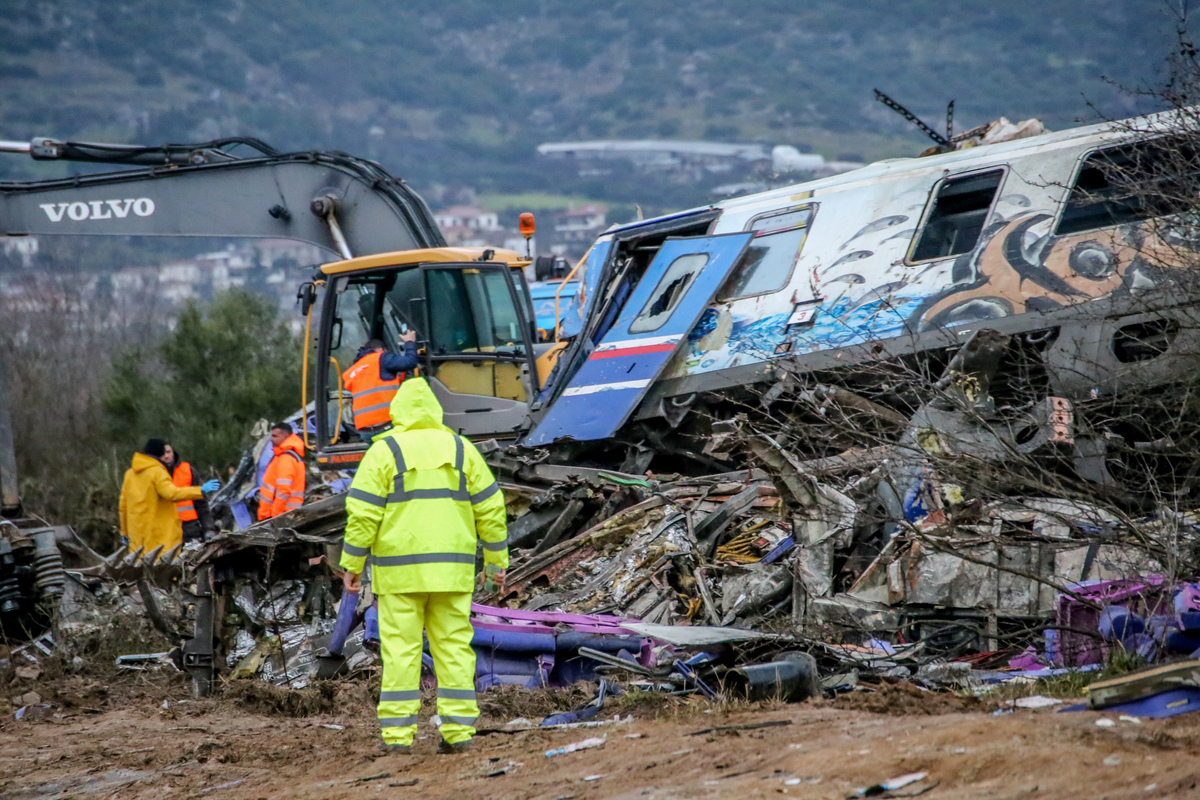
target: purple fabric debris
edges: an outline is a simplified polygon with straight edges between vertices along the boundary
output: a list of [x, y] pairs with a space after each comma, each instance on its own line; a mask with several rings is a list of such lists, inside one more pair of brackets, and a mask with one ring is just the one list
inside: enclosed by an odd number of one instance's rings
[[330, 644], [328, 650], [331, 655], [342, 655], [346, 639], [351, 631], [357, 627], [359, 621], [356, 612], [356, 607], [359, 597], [359, 592], [344, 592], [340, 601]]
[[368, 649], [374, 652], [379, 652], [380, 648], [380, 637], [378, 617], [378, 601], [376, 600], [371, 606], [367, 608], [364, 617], [364, 627], [363, 646]]
[[866, 647], [881, 651], [889, 655], [895, 655], [896, 653], [895, 647], [890, 643], [884, 640], [878, 639], [869, 639], [865, 644]]
[[[1113, 606], [1122, 606], [1129, 612], [1145, 617], [1162, 613], [1171, 609], [1174, 593], [1162, 575], [1149, 575], [1138, 579], [1123, 579], [1085, 582], [1068, 586], [1075, 594], [1099, 607], [1094, 608], [1069, 595], [1059, 594], [1056, 599], [1056, 636], [1052, 642], [1047, 630], [1047, 657], [1053, 655], [1053, 662], [1062, 666], [1078, 666], [1101, 663], [1107, 660], [1111, 646], [1099, 636], [1103, 613]], [[1158, 647], [1152, 637], [1147, 641], [1139, 638], [1129, 643], [1131, 650], [1148, 652]], [[1085, 631], [1095, 631], [1097, 635], [1090, 635]], [[1142, 638], [1146, 634], [1135, 634]]]
[[1038, 658], [1036, 651], [1031, 645], [1020, 654], [1009, 660], [1008, 667], [1019, 670], [1032, 670], [1041, 668], [1042, 665]]
[[1185, 583], [1177, 590], [1173, 599], [1174, 609], [1176, 613], [1181, 615], [1190, 612], [1200, 612], [1200, 585], [1193, 583]]
[[477, 654], [477, 690], [505, 683], [518, 683], [528, 686], [553, 686], [566, 685], [580, 679], [593, 679], [595, 662], [578, 655], [578, 647], [587, 647], [607, 652], [633, 652], [638, 654], [637, 661], [645, 666], [654, 666], [649, 641], [621, 626], [626, 620], [616, 616], [524, 611], [472, 604], [472, 624], [475, 630], [472, 644]]

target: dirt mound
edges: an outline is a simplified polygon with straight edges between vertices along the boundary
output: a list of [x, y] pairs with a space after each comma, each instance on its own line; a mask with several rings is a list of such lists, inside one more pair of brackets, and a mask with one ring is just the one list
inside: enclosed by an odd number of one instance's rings
[[830, 704], [836, 708], [865, 711], [873, 713], [893, 715], [938, 715], [942, 714], [976, 712], [983, 710], [984, 705], [979, 699], [972, 696], [961, 696], [948, 692], [925, 691], [911, 683], [905, 682], [896, 684], [881, 684], [872, 691], [858, 691], [838, 696]]
[[231, 701], [244, 710], [261, 714], [291, 717], [306, 717], [321, 714], [332, 714], [336, 707], [336, 685], [332, 682], [320, 682], [302, 689], [290, 689], [286, 687], [278, 687], [256, 680], [240, 680], [227, 683], [221, 693], [221, 701]]
[[482, 714], [501, 723], [511, 719], [522, 717], [537, 722], [549, 715], [573, 710], [587, 703], [594, 696], [595, 688], [586, 682], [559, 689], [531, 689], [516, 685], [496, 686], [477, 696]]

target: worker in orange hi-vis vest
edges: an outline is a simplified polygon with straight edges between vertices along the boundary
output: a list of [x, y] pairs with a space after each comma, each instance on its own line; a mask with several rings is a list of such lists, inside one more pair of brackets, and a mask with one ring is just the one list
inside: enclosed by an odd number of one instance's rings
[[[178, 516], [182, 524], [182, 542], [203, 541], [206, 533], [211, 533], [215, 528], [207, 501], [202, 498], [194, 500], [182, 500], [175, 503]], [[171, 476], [173, 484], [178, 487], [200, 486], [198, 475], [189, 462], [184, 461], [168, 442], [165, 446], [165, 454], [162, 460]]]
[[406, 373], [415, 369], [419, 364], [415, 341], [415, 331], [410, 329], [401, 336], [406, 352], [402, 355], [386, 352], [383, 342], [378, 339], [371, 339], [359, 350], [355, 362], [343, 375], [343, 386], [351, 393], [353, 414], [355, 427], [364, 441], [370, 443], [375, 436], [392, 427], [389, 412], [391, 401], [404, 379]]
[[270, 437], [274, 455], [264, 475], [259, 497], [258, 520], [265, 520], [298, 508], [303, 504], [305, 489], [304, 443], [287, 422], [278, 422], [271, 428]]

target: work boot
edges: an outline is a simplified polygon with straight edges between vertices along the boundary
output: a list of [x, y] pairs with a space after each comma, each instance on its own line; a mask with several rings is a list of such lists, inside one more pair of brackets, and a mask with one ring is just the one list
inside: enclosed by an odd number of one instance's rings
[[443, 738], [438, 745], [437, 754], [458, 754], [465, 753], [471, 750], [474, 742], [470, 739], [454, 743], [450, 743]]
[[386, 744], [386, 743], [380, 746], [385, 755], [410, 755], [412, 752], [412, 746], [403, 744]]

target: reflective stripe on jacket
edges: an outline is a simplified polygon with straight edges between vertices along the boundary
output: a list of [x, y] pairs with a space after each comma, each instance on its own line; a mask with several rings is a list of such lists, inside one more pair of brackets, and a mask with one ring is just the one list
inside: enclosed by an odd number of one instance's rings
[[[178, 487], [189, 487], [194, 485], [193, 471], [189, 462], [179, 462], [175, 467], [171, 475], [173, 484]], [[182, 522], [197, 520], [198, 514], [194, 502], [190, 500], [176, 502], [177, 514]]]
[[404, 379], [402, 375], [390, 380], [383, 380], [380, 362], [383, 352], [375, 351], [364, 356], [343, 374], [343, 382], [346, 389], [351, 392], [355, 427], [359, 429], [375, 427], [389, 422], [389, 409], [391, 402]]
[[404, 382], [393, 401], [389, 412], [395, 428], [377, 437], [359, 465], [346, 499], [347, 521], [340, 566], [353, 572], [362, 572], [367, 555], [372, 555], [372, 590], [378, 594], [474, 591], [477, 541], [482, 541], [484, 562], [505, 570], [508, 564], [506, 512], [503, 494], [489, 468], [473, 444], [442, 425], [442, 410], [425, 380], [416, 378]]
[[304, 445], [299, 436], [293, 433], [286, 438], [282, 444], [274, 448], [275, 456], [268, 467], [263, 479], [259, 500], [258, 519], [262, 520], [277, 516], [299, 507], [303, 504], [305, 489]]

